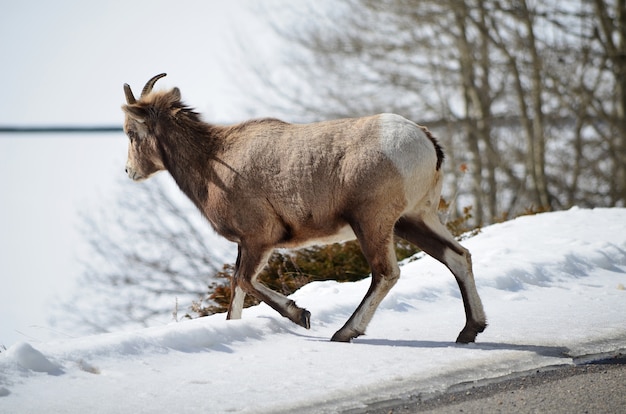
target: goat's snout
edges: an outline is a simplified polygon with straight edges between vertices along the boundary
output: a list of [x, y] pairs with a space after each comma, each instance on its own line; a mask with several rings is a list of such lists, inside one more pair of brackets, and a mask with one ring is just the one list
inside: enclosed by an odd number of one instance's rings
[[128, 165], [125, 166], [125, 171], [129, 178], [133, 180], [137, 180], [138, 179], [138, 175], [136, 171], [131, 167]]
[[143, 174], [137, 170], [130, 166], [126, 166], [125, 170], [129, 178], [133, 180], [134, 181], [142, 181], [151, 176], [149, 175]]

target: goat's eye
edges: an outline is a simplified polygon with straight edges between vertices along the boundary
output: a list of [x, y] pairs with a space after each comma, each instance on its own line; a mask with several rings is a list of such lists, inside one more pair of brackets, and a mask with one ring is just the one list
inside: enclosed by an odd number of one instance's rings
[[129, 130], [128, 132], [127, 130], [127, 135], [132, 143], [137, 137], [137, 133], [135, 131]]

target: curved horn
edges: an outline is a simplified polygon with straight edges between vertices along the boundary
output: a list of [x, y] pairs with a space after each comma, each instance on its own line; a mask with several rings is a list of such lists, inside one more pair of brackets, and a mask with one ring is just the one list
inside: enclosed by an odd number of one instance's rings
[[136, 103], [136, 100], [129, 85], [130, 84], [124, 84], [124, 90], [126, 98], [128, 104], [131, 105]]
[[143, 97], [152, 91], [152, 89], [157, 80], [167, 75], [165, 74], [167, 73], [162, 73], [153, 77], [147, 82], [142, 91], [141, 96], [142, 97]]

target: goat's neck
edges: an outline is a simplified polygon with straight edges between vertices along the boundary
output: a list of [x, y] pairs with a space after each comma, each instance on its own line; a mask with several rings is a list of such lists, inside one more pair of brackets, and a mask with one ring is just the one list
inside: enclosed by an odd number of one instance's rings
[[162, 129], [166, 132], [157, 137], [161, 147], [162, 157], [166, 168], [170, 173], [182, 191], [199, 207], [207, 198], [207, 179], [210, 179], [210, 160], [213, 156], [217, 142], [218, 128], [199, 121], [198, 122], [169, 125]]

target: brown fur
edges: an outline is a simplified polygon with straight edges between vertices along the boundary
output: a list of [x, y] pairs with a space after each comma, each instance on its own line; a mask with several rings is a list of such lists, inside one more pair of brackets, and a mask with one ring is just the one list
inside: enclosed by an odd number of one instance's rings
[[204, 123], [196, 113], [182, 104], [179, 90], [175, 88], [166, 92], [152, 92], [152, 87], [161, 74], [149, 81], [138, 101], [126, 85], [125, 129], [130, 139], [127, 173], [135, 180], [142, 180], [161, 170], [168, 170], [181, 189], [197, 206], [218, 233], [239, 245], [239, 252], [232, 284], [232, 298], [228, 318], [240, 318], [245, 293], [252, 294], [301, 326], [310, 327], [309, 312], [296, 306], [292, 301], [260, 284], [256, 278], [272, 250], [279, 247], [292, 247], [357, 238], [372, 269], [372, 287], [348, 322], [333, 336], [333, 340], [347, 341], [363, 333], [376, 308], [400, 275], [393, 248], [393, 233], [425, 247], [427, 251], [448, 266], [456, 276], [463, 295], [468, 322], [459, 338], [462, 342], [472, 341], [486, 325], [482, 306], [475, 290], [468, 252], [454, 240], [435, 217], [442, 183], [440, 169], [444, 153], [429, 131], [392, 114], [299, 125], [290, 124], [274, 119], [260, 119], [223, 127]]

